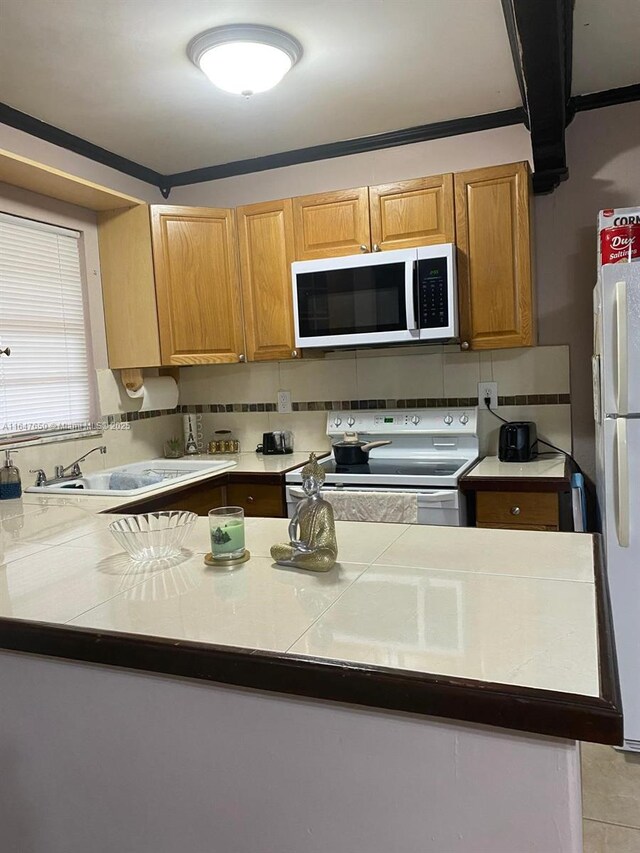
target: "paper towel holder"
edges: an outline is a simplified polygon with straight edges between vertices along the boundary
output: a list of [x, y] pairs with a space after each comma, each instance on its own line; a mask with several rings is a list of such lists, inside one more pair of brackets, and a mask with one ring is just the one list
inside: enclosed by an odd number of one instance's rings
[[139, 368], [129, 368], [127, 369], [121, 369], [120, 373], [122, 382], [124, 386], [128, 391], [137, 392], [143, 387], [143, 379], [142, 370]]

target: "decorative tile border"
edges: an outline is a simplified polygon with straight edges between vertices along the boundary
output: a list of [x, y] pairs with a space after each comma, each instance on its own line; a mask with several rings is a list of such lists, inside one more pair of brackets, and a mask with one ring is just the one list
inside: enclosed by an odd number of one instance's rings
[[[341, 410], [394, 409], [470, 407], [478, 406], [478, 399], [473, 397], [386, 399], [296, 402], [292, 402], [292, 411], [297, 412]], [[168, 415], [186, 413], [240, 413], [253, 412], [268, 413], [277, 411], [277, 404], [270, 403], [243, 403], [179, 405], [174, 409], [153, 410], [142, 412], [136, 411], [116, 413], [103, 415], [101, 420], [109, 425], [127, 422], [134, 422]], [[571, 404], [570, 394], [542, 394], [540, 395], [521, 395], [498, 397], [498, 406], [546, 405]]]
[[151, 410], [143, 412], [138, 411], [124, 412], [102, 415], [101, 421], [106, 423], [107, 425], [111, 425], [126, 422], [131, 422], [180, 413], [180, 407], [173, 409]]
[[[383, 399], [330, 401], [292, 402], [293, 412], [346, 410], [436, 408], [473, 407], [478, 405], [478, 397], [437, 398]], [[177, 411], [181, 413], [220, 413], [277, 412], [276, 403], [214, 403], [177, 406]], [[543, 395], [523, 395], [498, 397], [498, 406], [547, 405], [570, 404], [570, 394], [545, 394]]]

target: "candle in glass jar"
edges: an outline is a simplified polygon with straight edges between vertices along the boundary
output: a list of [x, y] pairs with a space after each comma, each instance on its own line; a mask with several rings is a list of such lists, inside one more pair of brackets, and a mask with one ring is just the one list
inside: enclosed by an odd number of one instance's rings
[[235, 558], [243, 555], [245, 547], [244, 512], [241, 507], [222, 507], [213, 509], [209, 513], [209, 520], [211, 544], [211, 553], [214, 558]]

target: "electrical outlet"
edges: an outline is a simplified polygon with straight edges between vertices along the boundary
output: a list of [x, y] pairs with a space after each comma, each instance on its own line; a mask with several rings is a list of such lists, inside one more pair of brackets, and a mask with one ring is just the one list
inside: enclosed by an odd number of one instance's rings
[[493, 409], [497, 408], [498, 404], [498, 382], [478, 382], [478, 403], [480, 410], [486, 409], [485, 399], [490, 397], [490, 407]]
[[279, 390], [277, 394], [277, 411], [280, 413], [292, 413], [291, 398], [291, 392], [288, 390]]

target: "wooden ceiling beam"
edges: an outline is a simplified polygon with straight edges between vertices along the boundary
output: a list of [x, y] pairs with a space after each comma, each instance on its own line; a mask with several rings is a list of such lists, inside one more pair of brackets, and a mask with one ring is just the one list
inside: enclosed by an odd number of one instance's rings
[[571, 96], [572, 35], [573, 29], [573, 0], [501, 0], [515, 69], [531, 136], [534, 165], [533, 184], [535, 193], [552, 192], [568, 175], [565, 146], [565, 130], [573, 115]]

